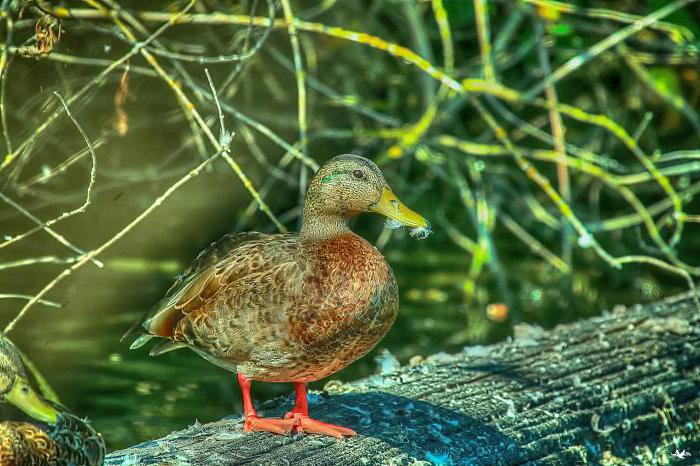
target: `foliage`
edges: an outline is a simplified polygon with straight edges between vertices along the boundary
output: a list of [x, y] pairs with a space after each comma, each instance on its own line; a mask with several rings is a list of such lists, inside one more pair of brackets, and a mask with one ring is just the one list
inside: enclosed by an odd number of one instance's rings
[[[326, 158], [353, 151], [375, 159], [405, 203], [433, 220], [435, 233], [428, 241], [412, 242], [405, 233], [361, 223], [358, 228], [396, 261], [426, 263], [437, 250], [457, 257], [460, 274], [445, 286], [468, 311], [467, 329], [454, 328], [452, 343], [484, 340], [492, 322], [523, 320], [555, 323], [621, 300], [636, 301], [680, 288], [694, 289], [700, 269], [696, 264], [700, 145], [699, 4], [693, 0], [660, 1], [564, 2], [546, 0], [292, 1], [160, 1], [75, 0], [59, 2], [0, 0], [0, 115], [2, 134], [0, 165], [0, 271], [4, 285], [0, 291], [0, 312], [10, 333], [36, 305], [57, 306], [71, 289], [107, 270], [156, 272], [164, 281], [216, 235], [234, 229], [295, 230], [308, 177]], [[408, 292], [408, 300], [445, 302], [435, 289]], [[236, 210], [236, 223], [222, 218], [223, 208]], [[436, 276], [454, 260], [431, 265]], [[542, 315], [543, 289], [547, 307], [559, 311]]]

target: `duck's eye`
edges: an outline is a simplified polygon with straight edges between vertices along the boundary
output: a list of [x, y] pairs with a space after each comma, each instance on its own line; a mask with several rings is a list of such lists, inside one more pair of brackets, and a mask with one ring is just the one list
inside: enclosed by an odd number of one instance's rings
[[364, 177], [364, 173], [363, 171], [358, 169], [359, 170], [355, 170], [352, 172], [353, 176], [357, 179], [360, 179]]

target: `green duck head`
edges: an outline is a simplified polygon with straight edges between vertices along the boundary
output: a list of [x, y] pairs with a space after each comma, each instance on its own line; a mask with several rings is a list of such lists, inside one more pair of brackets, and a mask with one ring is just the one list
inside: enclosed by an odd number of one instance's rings
[[32, 388], [28, 380], [20, 352], [10, 340], [0, 334], [0, 402], [9, 402], [36, 420], [50, 424], [56, 424], [59, 412]]

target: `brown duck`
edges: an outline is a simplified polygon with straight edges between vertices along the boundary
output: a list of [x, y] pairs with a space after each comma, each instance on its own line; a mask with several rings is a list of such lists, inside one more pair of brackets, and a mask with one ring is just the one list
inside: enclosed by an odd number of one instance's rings
[[[365, 212], [376, 212], [411, 228], [413, 233], [423, 236], [430, 232], [428, 221], [404, 206], [392, 192], [378, 167], [368, 159], [354, 155], [341, 155], [332, 159], [317, 172], [310, 182], [303, 211], [302, 227], [298, 234], [267, 234], [252, 232], [228, 234], [200, 254], [141, 323], [145, 332], [131, 347], [138, 348], [154, 336], [168, 339], [151, 350], [152, 356], [182, 347], [189, 347], [209, 361], [237, 374], [243, 396], [246, 431], [267, 431], [282, 434], [301, 431], [339, 437], [356, 435], [353, 430], [312, 419], [308, 415], [306, 383], [326, 377], [345, 367], [371, 350], [392, 326], [398, 311], [398, 290], [391, 268], [378, 250], [348, 228], [348, 219]], [[252, 380], [268, 382], [294, 382], [296, 406], [282, 419], [258, 418], [252, 402], [250, 388]]]

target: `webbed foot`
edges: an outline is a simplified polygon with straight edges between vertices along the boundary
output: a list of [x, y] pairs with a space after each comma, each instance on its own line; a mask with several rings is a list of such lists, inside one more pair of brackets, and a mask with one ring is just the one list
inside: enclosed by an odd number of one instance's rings
[[329, 436], [341, 439], [345, 436], [348, 437], [353, 437], [357, 435], [355, 431], [351, 429], [317, 420], [302, 414], [291, 412], [285, 416], [285, 419], [292, 420], [294, 421], [294, 425], [293, 432], [297, 433], [302, 432]]
[[281, 435], [289, 435], [295, 426], [295, 419], [289, 419], [264, 418], [256, 416], [246, 416], [244, 423], [244, 432], [269, 432]]

